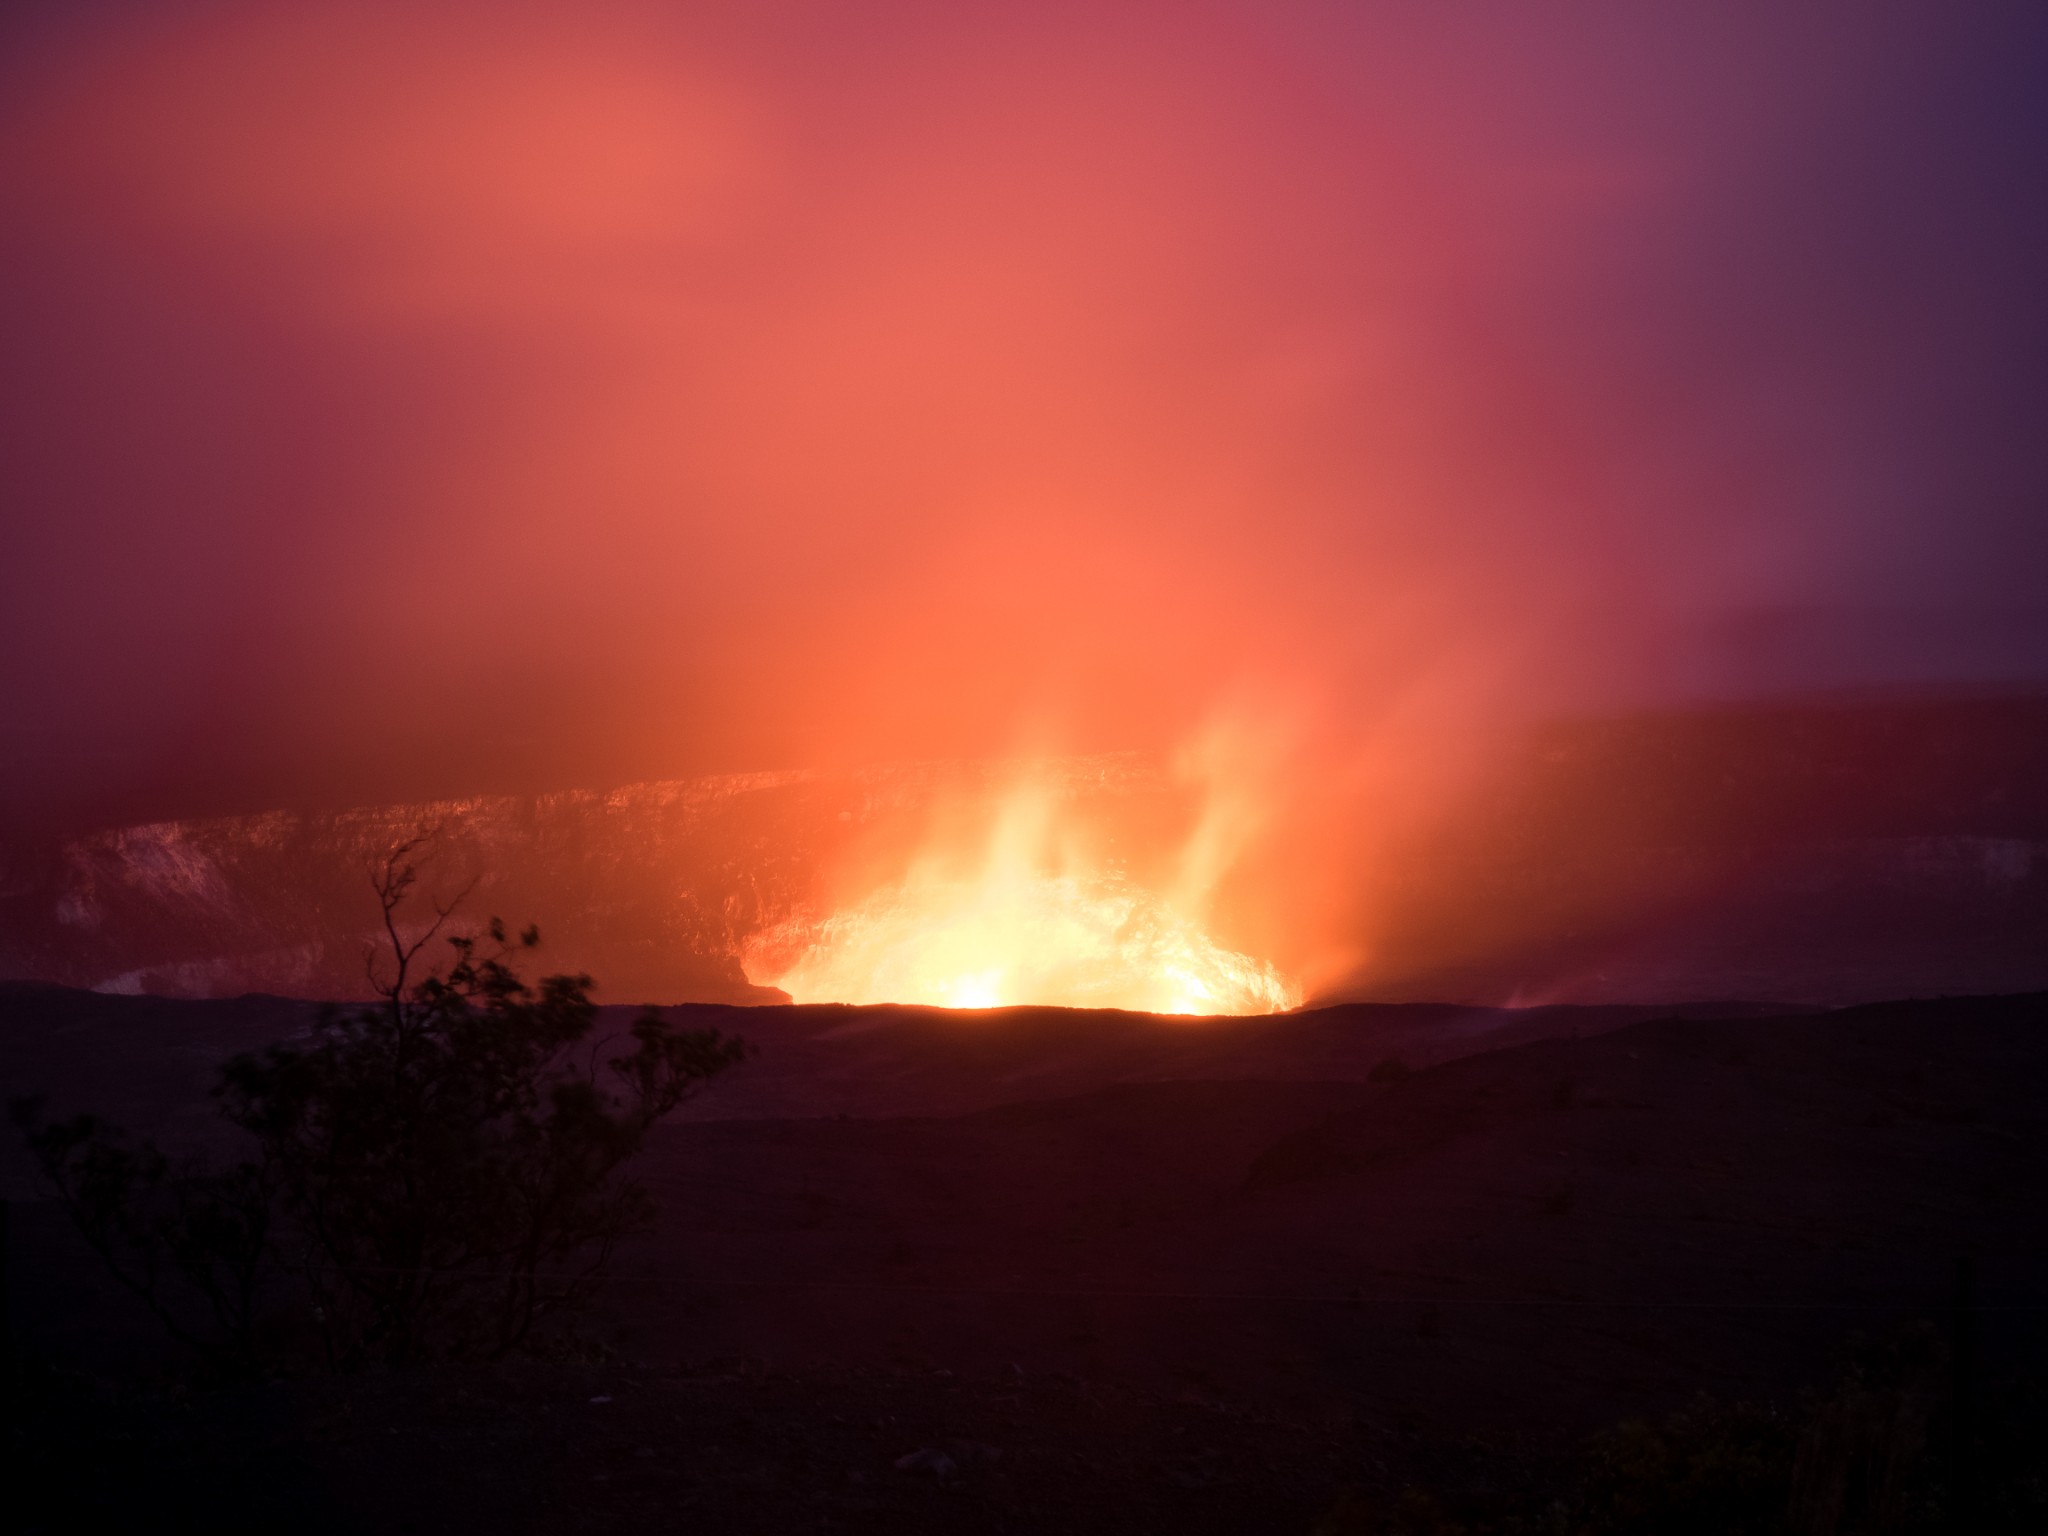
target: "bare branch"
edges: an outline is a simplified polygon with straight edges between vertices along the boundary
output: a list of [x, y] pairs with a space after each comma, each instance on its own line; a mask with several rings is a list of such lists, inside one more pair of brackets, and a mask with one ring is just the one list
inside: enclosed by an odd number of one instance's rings
[[407, 965], [438, 935], [478, 884], [477, 878], [472, 878], [446, 906], [430, 898], [429, 905], [436, 914], [435, 919], [418, 939], [402, 951], [402, 965]]
[[407, 943], [399, 929], [398, 914], [410, 897], [442, 833], [442, 824], [422, 823], [412, 834], [393, 845], [384, 857], [381, 869], [373, 868], [368, 879], [378, 901], [386, 946], [393, 957], [394, 971], [388, 984], [377, 979], [374, 948], [366, 957], [366, 971], [374, 991], [395, 1009], [402, 1007], [415, 959], [442, 931], [479, 882], [474, 876], [453, 899], [445, 903], [431, 897], [428, 904], [435, 914], [434, 922], [416, 939]]

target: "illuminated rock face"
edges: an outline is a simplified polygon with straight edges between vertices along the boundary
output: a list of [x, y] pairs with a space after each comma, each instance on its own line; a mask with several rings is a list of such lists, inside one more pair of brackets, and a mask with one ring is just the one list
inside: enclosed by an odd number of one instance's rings
[[99, 833], [40, 853], [10, 894], [0, 965], [9, 974], [112, 990], [208, 997], [257, 990], [336, 998], [365, 995], [365, 951], [375, 910], [366, 876], [372, 861], [417, 827], [440, 828], [427, 885], [448, 896], [475, 882], [462, 910], [480, 920], [494, 914], [542, 926], [544, 965], [596, 974], [608, 1000], [772, 1001], [775, 996], [746, 983], [735, 946], [792, 883], [791, 851], [806, 820], [808, 785], [797, 776], [752, 776], [632, 786], [612, 792], [486, 798], [307, 815], [283, 814], [163, 824]]
[[[473, 885], [462, 910], [479, 921], [493, 914], [541, 926], [546, 967], [590, 972], [608, 1001], [778, 1002], [785, 994], [750, 983], [741, 958], [763, 933], [809, 931], [831, 915], [821, 903], [821, 874], [862, 841], [904, 842], [936, 796], [982, 793], [991, 768], [975, 764], [905, 764], [834, 776], [792, 771], [637, 784], [611, 791], [492, 797], [306, 815], [285, 813], [150, 825], [105, 831], [52, 847], [7, 850], [0, 867], [0, 976], [174, 996], [222, 996], [257, 991], [339, 999], [366, 994], [365, 959], [375, 912], [366, 872], [387, 848], [423, 825], [439, 828], [427, 884], [445, 896]], [[1135, 758], [1116, 756], [1046, 764], [1063, 804], [1128, 806], [1163, 795], [1157, 775]]]

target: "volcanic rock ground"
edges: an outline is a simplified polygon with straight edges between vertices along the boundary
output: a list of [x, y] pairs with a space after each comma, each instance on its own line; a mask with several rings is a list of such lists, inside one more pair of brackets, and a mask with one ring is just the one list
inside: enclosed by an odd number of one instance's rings
[[[1696, 1397], [1793, 1406], [1833, 1381], [1846, 1341], [1946, 1318], [1957, 1256], [1977, 1266], [1984, 1377], [1993, 1386], [2041, 1376], [2048, 1283], [2048, 998], [1905, 1002], [1840, 1011], [1343, 1008], [1265, 1020], [1179, 1021], [1037, 1009], [966, 1018], [890, 1009], [688, 1010], [751, 1037], [757, 1055], [660, 1133], [645, 1163], [662, 1215], [621, 1260], [600, 1308], [545, 1361], [165, 1396], [162, 1347], [100, 1275], [9, 1151], [14, 1331], [42, 1386], [29, 1432], [58, 1530], [94, 1511], [135, 1528], [613, 1530], [1308, 1530], [1349, 1489], [1384, 1495], [1412, 1482], [1533, 1486], [1593, 1428]], [[0, 991], [0, 1066], [9, 1092], [37, 1087], [189, 1143], [207, 1134], [203, 1089], [223, 1054], [305, 1025], [305, 1006], [271, 999], [182, 1003], [20, 987]]]

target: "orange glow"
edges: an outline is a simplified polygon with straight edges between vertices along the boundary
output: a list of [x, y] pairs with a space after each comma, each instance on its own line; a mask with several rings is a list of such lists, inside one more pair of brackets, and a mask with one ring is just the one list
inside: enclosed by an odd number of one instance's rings
[[1200, 1015], [1268, 1013], [1300, 1006], [1303, 989], [1269, 963], [1221, 946], [1205, 931], [1203, 910], [1214, 873], [1215, 817], [1205, 815], [1178, 854], [1178, 878], [1162, 890], [1093, 840], [1043, 776], [1027, 774], [1002, 794], [986, 832], [933, 832], [913, 854], [902, 873], [819, 918], [799, 916], [755, 941], [748, 971], [804, 1002], [905, 1003], [972, 1009], [1032, 1004]]
[[1666, 144], [1633, 124], [1633, 70], [1613, 134], [1589, 131], [1600, 98], [1557, 86], [1549, 25], [1382, 23], [1371, 46], [1330, 52], [1335, 17], [1173, 7], [657, 6], [642, 0], [243, 0], [145, 24], [140, 7], [48, 32], [0, 111], [0, 270], [23, 318], [10, 339], [6, 483], [39, 529], [0, 574], [1, 717], [52, 740], [111, 744], [51, 757], [249, 807], [604, 786], [738, 771], [985, 760], [1003, 753], [1136, 753], [1161, 766], [1161, 792], [1094, 810], [1020, 783], [915, 825], [858, 809], [818, 827], [824, 867], [689, 920], [746, 951], [749, 974], [810, 998], [1117, 1003], [1142, 1009], [1270, 1010], [1400, 962], [1388, 937], [1420, 868], [1406, 844], [1454, 808], [1487, 741], [1531, 715], [1657, 683], [1662, 571], [1702, 593], [1767, 569], [1799, 520], [1723, 481], [1724, 461], [1769, 482], [1768, 451], [1670, 467], [1647, 445], [1720, 351], [1658, 390], [1616, 339], [1639, 317], [1690, 311], [1659, 288], [1610, 306], [1610, 278], [1697, 242], [1669, 216], [1703, 187], [1746, 182], [1691, 150], [1785, 139], [1747, 87], [1741, 133]]

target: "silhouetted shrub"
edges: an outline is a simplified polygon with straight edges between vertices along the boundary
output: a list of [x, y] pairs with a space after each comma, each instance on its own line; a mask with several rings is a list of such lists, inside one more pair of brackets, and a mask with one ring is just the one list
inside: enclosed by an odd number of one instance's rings
[[258, 1311], [266, 1295], [265, 1272], [278, 1192], [274, 1170], [263, 1160], [246, 1160], [222, 1171], [194, 1161], [176, 1165], [157, 1148], [90, 1114], [46, 1123], [40, 1098], [15, 1100], [13, 1118], [69, 1215], [117, 1282], [143, 1302], [172, 1336], [217, 1364], [239, 1371], [249, 1366]]
[[1745, 1406], [1725, 1407], [1705, 1399], [1655, 1424], [1631, 1420], [1597, 1437], [1590, 1451], [1579, 1519], [1573, 1528], [1590, 1536], [1760, 1536], [1783, 1531], [1791, 1483], [1795, 1440], [1793, 1426], [1775, 1413]]
[[[247, 1360], [267, 1265], [295, 1283], [328, 1359], [338, 1365], [501, 1354], [525, 1340], [539, 1320], [587, 1298], [619, 1239], [651, 1217], [646, 1191], [622, 1172], [657, 1122], [744, 1054], [743, 1044], [714, 1030], [676, 1032], [651, 1008], [632, 1025], [630, 1041], [590, 1039], [597, 1018], [587, 975], [552, 975], [529, 987], [513, 961], [539, 943], [532, 927], [512, 940], [494, 918], [486, 940], [449, 936], [450, 966], [415, 978], [419, 958], [454, 910], [441, 906], [420, 937], [404, 940], [399, 916], [418, 879], [418, 837], [394, 850], [374, 880], [394, 968], [373, 1005], [327, 1010], [310, 1038], [230, 1060], [214, 1093], [223, 1116], [249, 1136], [253, 1153], [225, 1171], [173, 1166], [161, 1152], [88, 1115], [48, 1124], [32, 1101], [15, 1108], [41, 1167], [97, 1252], [179, 1337], [218, 1357]], [[184, 1282], [182, 1302], [168, 1295], [171, 1280]]]
[[1923, 1322], [1847, 1343], [1841, 1376], [1796, 1415], [1700, 1398], [1684, 1410], [1657, 1420], [1632, 1420], [1607, 1430], [1530, 1480], [1496, 1479], [1474, 1464], [1425, 1490], [1409, 1489], [1397, 1495], [1345, 1492], [1326, 1510], [1313, 1529], [1325, 1536], [1768, 1536], [2016, 1536], [2048, 1529], [2048, 1479], [2042, 1476], [2040, 1446], [2048, 1440], [2048, 1390], [2033, 1376], [2008, 1380], [1978, 1413], [1971, 1489], [1958, 1489], [1951, 1359], [1939, 1333]]
[[1800, 1531], [1903, 1533], [1942, 1529], [1929, 1449], [1934, 1422], [1951, 1385], [1951, 1363], [1946, 1345], [1932, 1327], [1921, 1323], [1871, 1340], [1858, 1336], [1849, 1341], [1842, 1375], [1833, 1391], [1817, 1405], [1801, 1437], [1793, 1473], [1791, 1509], [1793, 1528]]

